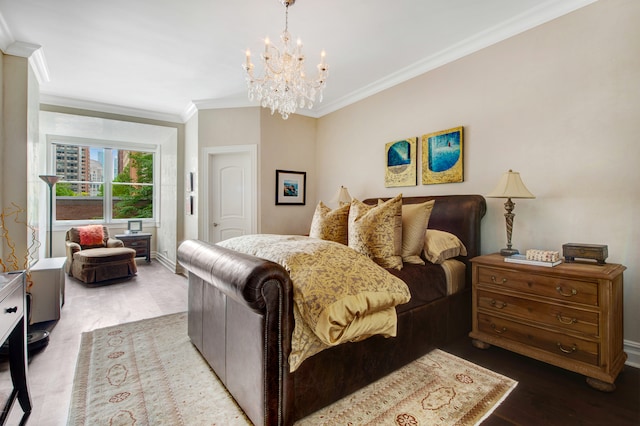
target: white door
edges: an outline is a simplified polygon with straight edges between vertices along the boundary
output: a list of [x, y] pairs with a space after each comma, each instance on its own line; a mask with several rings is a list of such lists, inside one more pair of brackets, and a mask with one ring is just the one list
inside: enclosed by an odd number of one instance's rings
[[255, 174], [252, 150], [241, 147], [220, 148], [220, 152], [210, 152], [208, 156], [208, 212], [207, 217], [208, 241], [214, 243], [237, 236], [255, 233]]

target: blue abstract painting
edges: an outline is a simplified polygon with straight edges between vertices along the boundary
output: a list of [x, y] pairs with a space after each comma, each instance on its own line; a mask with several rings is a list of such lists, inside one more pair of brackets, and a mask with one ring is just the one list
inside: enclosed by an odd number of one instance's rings
[[423, 184], [431, 184], [461, 182], [463, 181], [463, 127], [450, 129], [425, 135], [422, 138], [422, 170]]
[[417, 137], [391, 142], [386, 144], [386, 156], [385, 185], [387, 187], [410, 186], [417, 186]]

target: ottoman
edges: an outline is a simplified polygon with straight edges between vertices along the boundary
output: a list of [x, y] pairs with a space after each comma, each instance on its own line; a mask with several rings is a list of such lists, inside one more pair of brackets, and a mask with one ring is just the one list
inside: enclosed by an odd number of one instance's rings
[[136, 253], [134, 249], [122, 247], [114, 248], [96, 248], [83, 250], [73, 253], [72, 275], [76, 278], [86, 283], [91, 283], [120, 278], [125, 278], [133, 276], [137, 273], [137, 267], [135, 261], [135, 257]]

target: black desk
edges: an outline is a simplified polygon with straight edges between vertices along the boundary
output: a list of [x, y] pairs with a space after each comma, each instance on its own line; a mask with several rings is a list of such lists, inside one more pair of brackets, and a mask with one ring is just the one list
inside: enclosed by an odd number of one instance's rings
[[0, 425], [4, 424], [15, 400], [17, 398], [24, 412], [23, 423], [29, 415], [32, 407], [28, 389], [27, 370], [27, 348], [25, 312], [25, 275], [22, 271], [14, 273], [0, 273], [0, 343], [9, 340], [9, 360], [10, 370], [13, 386], [13, 390], [0, 415]]

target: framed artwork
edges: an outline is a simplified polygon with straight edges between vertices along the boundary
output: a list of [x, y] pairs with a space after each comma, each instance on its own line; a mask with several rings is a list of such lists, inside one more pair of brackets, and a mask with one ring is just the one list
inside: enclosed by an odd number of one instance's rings
[[424, 135], [422, 137], [422, 184], [435, 184], [463, 182], [463, 126]]
[[306, 172], [280, 170], [276, 170], [276, 205], [305, 205], [306, 201]]
[[128, 223], [128, 232], [130, 233], [134, 233], [134, 234], [142, 231], [142, 220], [129, 220]]
[[417, 138], [416, 137], [388, 143], [385, 146], [386, 161], [385, 168], [385, 187], [413, 186], [417, 185]]
[[194, 192], [195, 190], [195, 173], [193, 172], [189, 172], [187, 176], [187, 192]]
[[186, 214], [189, 215], [194, 215], [195, 211], [195, 195], [191, 194], [187, 196], [186, 205]]

